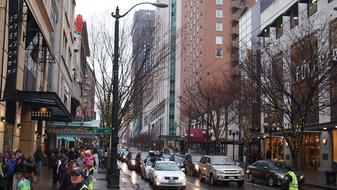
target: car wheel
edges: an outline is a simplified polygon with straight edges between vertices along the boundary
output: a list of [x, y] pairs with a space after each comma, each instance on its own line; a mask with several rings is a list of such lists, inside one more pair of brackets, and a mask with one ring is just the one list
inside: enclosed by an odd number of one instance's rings
[[204, 179], [202, 175], [201, 171], [199, 171], [199, 177], [200, 181], [204, 181]]
[[239, 187], [242, 187], [244, 184], [244, 180], [240, 181], [237, 182], [237, 183]]
[[269, 177], [268, 180], [268, 184], [270, 187], [274, 186], [274, 181], [273, 177]]
[[248, 176], [248, 181], [252, 183], [254, 182], [254, 181], [253, 177], [251, 173], [249, 173]]
[[216, 180], [213, 175], [214, 174], [210, 174], [209, 181], [211, 185], [215, 185], [217, 181]]

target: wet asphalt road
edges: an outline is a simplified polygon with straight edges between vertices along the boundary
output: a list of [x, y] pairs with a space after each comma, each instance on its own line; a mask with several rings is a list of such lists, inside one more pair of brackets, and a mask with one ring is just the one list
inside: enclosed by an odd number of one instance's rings
[[[249, 183], [246, 181], [243, 187], [238, 187], [236, 183], [227, 183], [229, 184], [220, 183], [214, 186], [209, 185], [207, 181], [201, 182], [200, 181], [197, 177], [193, 177], [187, 176], [187, 182], [186, 189], [189, 190], [224, 190], [222, 189], [231, 190], [239, 190], [237, 189], [244, 190], [276, 190], [279, 188], [272, 188], [267, 186], [263, 184], [255, 184]], [[148, 182], [143, 180], [135, 171], [132, 171], [128, 170], [126, 163], [123, 163], [119, 162], [120, 169], [130, 177], [130, 180], [134, 187], [138, 190], [147, 190], [152, 189]], [[317, 190], [316, 188], [308, 188], [306, 187], [302, 189], [305, 190], [312, 190], [316, 189]]]

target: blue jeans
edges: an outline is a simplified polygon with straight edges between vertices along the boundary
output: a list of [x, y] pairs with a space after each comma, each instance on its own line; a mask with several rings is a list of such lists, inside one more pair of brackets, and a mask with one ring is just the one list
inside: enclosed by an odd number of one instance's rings
[[35, 170], [37, 175], [41, 174], [40, 173], [41, 166], [41, 162], [35, 162]]

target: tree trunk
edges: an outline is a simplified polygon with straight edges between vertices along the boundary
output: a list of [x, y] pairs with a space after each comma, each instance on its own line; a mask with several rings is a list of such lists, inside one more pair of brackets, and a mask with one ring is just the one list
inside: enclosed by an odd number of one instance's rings
[[290, 150], [292, 158], [292, 166], [294, 170], [296, 170], [300, 169], [300, 165], [301, 161], [300, 156], [300, 151], [292, 150]]

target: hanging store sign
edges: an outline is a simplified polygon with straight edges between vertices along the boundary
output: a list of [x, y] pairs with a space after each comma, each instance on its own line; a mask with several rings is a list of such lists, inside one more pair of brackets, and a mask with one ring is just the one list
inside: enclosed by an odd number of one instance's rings
[[6, 80], [4, 94], [3, 99], [5, 100], [9, 100], [13, 99], [15, 93], [17, 80], [17, 76], [18, 54], [18, 34], [19, 30], [18, 28], [19, 18], [18, 20], [19, 14], [18, 9], [19, 5], [18, 4], [18, 0], [11, 0], [9, 1], [8, 24], [8, 60], [7, 67]]
[[41, 107], [38, 109], [32, 110], [31, 115], [31, 120], [50, 120], [52, 117], [52, 111], [45, 107]]

